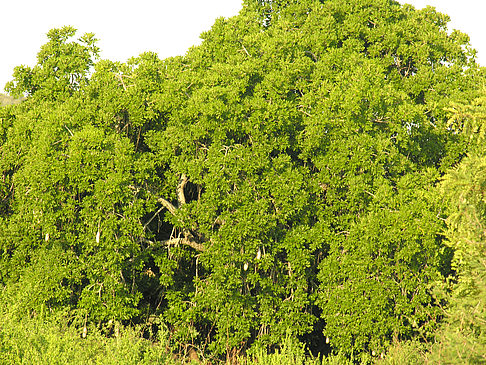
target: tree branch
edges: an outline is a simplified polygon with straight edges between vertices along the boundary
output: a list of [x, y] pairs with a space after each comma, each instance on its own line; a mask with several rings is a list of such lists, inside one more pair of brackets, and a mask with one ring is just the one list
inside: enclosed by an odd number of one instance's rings
[[158, 209], [156, 213], [145, 223], [143, 229], [144, 227], [144, 231], [148, 226], [162, 210], [166, 208], [167, 207], [163, 206], [162, 207]]
[[[144, 224], [144, 230], [151, 222], [164, 208], [168, 210], [174, 217], [177, 213], [177, 211], [181, 206], [186, 204], [184, 189], [188, 181], [186, 174], [182, 173], [177, 187], [177, 196], [178, 202], [177, 207], [167, 200], [161, 197], [158, 197], [157, 200], [162, 206], [152, 217], [149, 221]], [[191, 247], [196, 250], [201, 252], [205, 249], [203, 245], [197, 241], [195, 236], [187, 229], [183, 228], [182, 232], [185, 236], [182, 238], [172, 238], [161, 242], [162, 244], [169, 245], [173, 245], [182, 244]], [[153, 244], [154, 242], [142, 238], [143, 241]]]
[[197, 242], [193, 239], [185, 237], [183, 238], [178, 237], [162, 241], [152, 241], [144, 237], [140, 237], [140, 240], [145, 243], [152, 245], [159, 243], [163, 245], [169, 246], [182, 245], [188, 246], [196, 250], [197, 251], [202, 252], [206, 250], [206, 249], [202, 243]]
[[127, 88], [123, 80], [122, 75], [118, 74], [115, 74], [115, 76], [121, 83], [123, 87], [124, 91], [127, 91]]
[[242, 46], [243, 51], [251, 58], [251, 56], [243, 44], [241, 44]]
[[163, 244], [168, 245], [166, 246], [173, 245], [177, 245], [182, 244], [190, 247], [196, 250], [201, 252], [205, 251], [205, 249], [204, 245], [197, 242], [189, 238], [185, 237], [183, 238], [173, 238], [168, 240], [162, 241], [160, 242]]
[[160, 203], [173, 215], [175, 215], [177, 210], [175, 206], [167, 200], [161, 197], [160, 197], [156, 200]]
[[186, 201], [184, 192], [184, 188], [188, 181], [188, 180], [187, 176], [183, 173], [181, 175], [177, 189], [178, 203], [178, 207], [180, 207], [185, 204], [186, 204]]
[[143, 237], [140, 237], [141, 241], [148, 244], [153, 245], [159, 243], [167, 246], [180, 245], [180, 244], [188, 246], [196, 250], [197, 251], [201, 252], [205, 251], [205, 248], [203, 244], [199, 243], [192, 239], [186, 237], [182, 238], [172, 238], [167, 240], [159, 241], [152, 241]]

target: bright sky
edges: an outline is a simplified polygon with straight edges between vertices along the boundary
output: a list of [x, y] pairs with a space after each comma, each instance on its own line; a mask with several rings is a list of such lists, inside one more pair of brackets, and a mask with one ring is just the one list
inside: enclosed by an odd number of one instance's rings
[[[36, 63], [36, 55], [41, 45], [47, 42], [46, 34], [50, 29], [67, 25], [71, 25], [78, 29], [78, 35], [88, 32], [93, 32], [99, 40], [102, 58], [119, 61], [124, 61], [145, 51], [156, 51], [161, 58], [184, 54], [189, 47], [200, 43], [199, 34], [210, 28], [216, 18], [236, 15], [241, 8], [241, 0], [169, 0], [85, 0], [78, 2], [71, 2], [64, 0], [2, 0], [0, 7], [0, 32], [1, 36], [0, 75], [0, 93], [6, 82], [10, 81], [14, 66], [22, 64], [32, 66]], [[478, 56], [479, 63], [486, 67], [486, 28], [484, 21], [486, 0], [398, 0], [402, 3], [410, 3], [419, 9], [428, 4], [449, 15], [452, 21], [449, 27], [463, 31], [470, 35], [472, 45], [479, 51]]]

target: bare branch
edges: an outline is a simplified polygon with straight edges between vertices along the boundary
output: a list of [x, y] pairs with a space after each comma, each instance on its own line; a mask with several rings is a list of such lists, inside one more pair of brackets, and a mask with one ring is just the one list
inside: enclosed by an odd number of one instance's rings
[[242, 46], [243, 51], [251, 58], [251, 56], [243, 44], [241, 44]]
[[65, 125], [64, 124], [64, 128], [68, 131], [71, 136], [74, 136], [71, 130]]
[[146, 222], [143, 228], [144, 228], [145, 231], [145, 229], [162, 210], [166, 208], [166, 206], [162, 206], [162, 207], [158, 209], [156, 213]]
[[312, 115], [304, 110], [304, 108], [307, 108], [303, 105], [298, 105], [298, 110], [302, 113], [310, 117], [312, 117]]
[[186, 201], [184, 192], [184, 188], [188, 181], [188, 180], [187, 176], [183, 173], [182, 172], [177, 189], [178, 202], [178, 206], [180, 207], [185, 204], [186, 204]]
[[305, 53], [310, 55], [310, 57], [311, 55], [313, 59], [316, 63], [318, 60], [318, 58], [313, 52], [306, 50]]
[[214, 222], [213, 225], [221, 225], [225, 224], [225, 221], [219, 217], [217, 217]]
[[123, 80], [122, 75], [118, 74], [115, 74], [115, 76], [121, 83], [123, 87], [124, 91], [127, 91], [127, 88]]
[[[177, 211], [182, 205], [186, 204], [184, 189], [188, 181], [186, 174], [182, 173], [177, 187], [178, 207], [174, 206], [171, 202], [161, 197], [158, 197], [157, 200], [163, 206], [144, 224], [144, 230], [152, 221], [164, 208], [168, 210], [174, 217], [177, 213]], [[169, 240], [161, 241], [162, 244], [169, 245], [173, 245], [182, 244], [191, 247], [196, 250], [201, 252], [204, 251], [204, 247], [201, 243], [197, 242], [196, 238], [192, 232], [187, 229], [183, 229], [182, 233], [184, 234], [184, 238], [170, 238]], [[154, 244], [155, 243], [142, 238], [143, 242]]]
[[165, 199], [161, 197], [160, 197], [156, 200], [160, 203], [167, 209], [168, 209], [171, 214], [174, 215], [176, 214], [176, 210], [177, 210], [175, 206], [171, 203]]
[[144, 237], [140, 237], [141, 241], [148, 244], [153, 245], [160, 243], [161, 244], [168, 246], [181, 245], [185, 245], [190, 247], [196, 250], [197, 251], [201, 252], [205, 251], [205, 248], [203, 244], [199, 243], [194, 240], [190, 238], [185, 237], [183, 238], [177, 237], [179, 238], [172, 238], [167, 240], [161, 241], [152, 241], [145, 238]]
[[174, 238], [160, 242], [165, 245], [177, 245], [182, 244], [190, 247], [198, 251], [203, 252], [205, 249], [204, 245], [201, 244], [189, 238], [186, 237], [182, 238]]

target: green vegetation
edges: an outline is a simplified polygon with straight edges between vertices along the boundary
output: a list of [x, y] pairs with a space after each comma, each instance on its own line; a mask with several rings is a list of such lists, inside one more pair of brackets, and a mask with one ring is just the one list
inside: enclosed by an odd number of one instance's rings
[[2, 321], [0, 341], [0, 363], [5, 364], [121, 364], [173, 364], [180, 363], [166, 351], [166, 344], [161, 342], [153, 343], [140, 337], [135, 331], [127, 329], [115, 338], [108, 338], [98, 332], [91, 333], [89, 337], [82, 339], [79, 333], [74, 328], [60, 325], [54, 321], [46, 322], [37, 318], [32, 320], [27, 318], [20, 321]]
[[320, 363], [361, 363], [484, 362], [486, 277], [484, 227], [486, 223], [484, 133], [484, 69], [477, 67], [465, 33], [447, 31], [448, 17], [428, 8], [421, 10], [389, 0], [264, 1], [246, 0], [239, 16], [219, 20], [185, 56], [161, 60], [151, 52], [122, 63], [99, 59], [95, 36], [89, 33], [75, 40], [75, 28], [52, 29], [34, 67], [17, 67], [7, 89], [10, 95], [27, 97], [22, 103], [0, 108], [0, 320], [0, 355], [5, 363], [68, 362], [89, 363], [171, 363], [188, 359], [269, 364]]
[[485, 195], [486, 181], [485, 129], [486, 113], [486, 89], [481, 95], [468, 105], [458, 105], [454, 111], [453, 126], [470, 138], [471, 144], [468, 156], [446, 174], [440, 186], [448, 204], [448, 228], [446, 232], [448, 243], [454, 250], [455, 254], [453, 264], [457, 271], [455, 287], [447, 313], [447, 321], [440, 333], [440, 342], [434, 346], [431, 356], [433, 361], [448, 363], [454, 360], [460, 363], [477, 364], [486, 363], [486, 309], [484, 305], [486, 298], [486, 203]]

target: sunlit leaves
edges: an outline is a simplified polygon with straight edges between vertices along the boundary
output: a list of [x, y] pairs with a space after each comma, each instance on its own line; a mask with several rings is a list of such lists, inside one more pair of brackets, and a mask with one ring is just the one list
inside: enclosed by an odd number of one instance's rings
[[[333, 349], [347, 353], [382, 351], [395, 338], [430, 337], [437, 324], [442, 285], [450, 271], [450, 250], [443, 245], [441, 205], [431, 189], [444, 171], [459, 161], [468, 142], [460, 132], [462, 120], [449, 121], [445, 108], [452, 101], [468, 101], [482, 76], [465, 48], [467, 38], [458, 33], [446, 33], [447, 18], [429, 8], [420, 11], [385, 0], [297, 1], [293, 3], [247, 1], [239, 16], [219, 20], [202, 37], [205, 41], [183, 56], [160, 61], [154, 53], [145, 53], [126, 62], [94, 61], [98, 51], [92, 34], [71, 42], [75, 30], [69, 27], [51, 31], [34, 68], [18, 67], [9, 91], [29, 95], [25, 103], [1, 111], [1, 191], [7, 202], [0, 205], [1, 280], [14, 286], [45, 270], [46, 262], [36, 260], [37, 255], [55, 249], [66, 265], [47, 260], [60, 268], [46, 286], [46, 293], [32, 306], [49, 305], [54, 311], [69, 308], [79, 320], [96, 323], [118, 320], [144, 321], [150, 315], [159, 316], [170, 329], [173, 343], [184, 348], [189, 342], [216, 355], [247, 350], [250, 346], [274, 346], [289, 334], [311, 344], [309, 334], [323, 327]], [[63, 289], [58, 296], [51, 289], [59, 278]]]
[[68, 40], [75, 35], [76, 30], [73, 27], [67, 26], [62, 28], [49, 31], [47, 35], [49, 42], [42, 46], [38, 54], [38, 64], [32, 68], [25, 66], [16, 67], [14, 71], [14, 81], [7, 84], [6, 89], [9, 93], [16, 95], [27, 95], [32, 96], [40, 91], [39, 96], [51, 99], [57, 99], [70, 94], [75, 90], [79, 89], [82, 83], [86, 82], [91, 66], [94, 66], [94, 59], [97, 55], [99, 51], [93, 34], [89, 33], [81, 37], [78, 41], [68, 42]]

